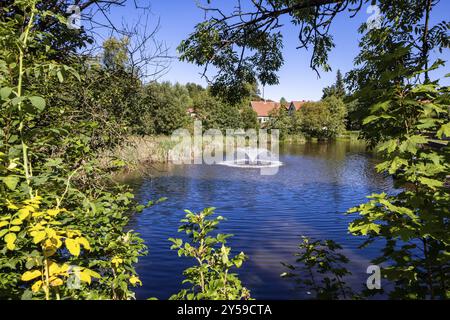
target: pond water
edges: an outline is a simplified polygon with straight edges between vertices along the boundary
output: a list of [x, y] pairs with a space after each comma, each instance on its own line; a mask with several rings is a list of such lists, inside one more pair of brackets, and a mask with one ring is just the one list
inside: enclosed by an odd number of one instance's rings
[[216, 213], [228, 219], [220, 224], [220, 232], [235, 234], [228, 243], [236, 253], [243, 251], [250, 257], [238, 271], [244, 285], [251, 290], [252, 296], [257, 299], [304, 299], [309, 297], [305, 290], [299, 290], [291, 280], [281, 278], [280, 274], [287, 271], [280, 262], [295, 263], [294, 255], [302, 235], [323, 239], [332, 239], [344, 246], [344, 252], [351, 260], [349, 267], [353, 274], [348, 280], [352, 287], [359, 289], [365, 284], [367, 277], [366, 271], [370, 260], [380, 251], [377, 245], [362, 250], [357, 248], [363, 240], [348, 234], [347, 227], [353, 217], [344, 214], [349, 208], [365, 201], [367, 196], [374, 192], [393, 191], [392, 178], [376, 173], [374, 166], [378, 160], [371, 154], [366, 152], [364, 144], [347, 141], [338, 141], [331, 143], [309, 143], [302, 145], [289, 144], [280, 146], [280, 159], [283, 163], [276, 175], [261, 175], [258, 169], [240, 168], [217, 165], [168, 165], [150, 170], [153, 176], [140, 176], [128, 179], [130, 184], [134, 186], [138, 199], [143, 202], [161, 197], [168, 197], [166, 201], [135, 215], [131, 221], [130, 228], [140, 233], [149, 248], [149, 255], [140, 259], [136, 268], [144, 285], [137, 289], [137, 299], [145, 299], [151, 297], [166, 299], [181, 289], [182, 271], [194, 263], [189, 258], [177, 256], [176, 251], [171, 251], [168, 237], [185, 237], [177, 229], [186, 209], [197, 212], [208, 206], [216, 207]]

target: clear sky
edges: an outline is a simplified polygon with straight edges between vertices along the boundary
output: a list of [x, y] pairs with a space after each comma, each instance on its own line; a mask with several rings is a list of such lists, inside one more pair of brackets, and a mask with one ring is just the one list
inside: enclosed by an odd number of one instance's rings
[[[354, 68], [353, 60], [358, 53], [358, 45], [360, 37], [357, 30], [361, 23], [367, 20], [371, 14], [366, 12], [367, 8], [363, 8], [357, 16], [350, 19], [350, 13], [344, 12], [337, 16], [331, 28], [336, 46], [329, 55], [329, 62], [334, 71], [328, 73], [321, 71], [319, 79], [315, 72], [309, 68], [311, 52], [304, 49], [295, 49], [298, 45], [298, 34], [299, 28], [290, 24], [288, 19], [281, 20], [284, 24], [281, 30], [284, 38], [284, 47], [283, 51], [285, 63], [279, 72], [279, 84], [274, 86], [266, 86], [263, 91], [266, 99], [279, 100], [282, 96], [289, 100], [320, 100], [322, 93], [322, 88], [331, 84], [335, 81], [335, 74], [338, 68], [344, 73]], [[204, 19], [204, 12], [196, 6], [197, 0], [153, 0], [147, 1], [139, 0], [140, 4], [150, 2], [153, 22], [156, 23], [159, 17], [161, 27], [157, 35], [158, 40], [165, 41], [170, 50], [170, 55], [177, 56], [176, 46], [194, 30], [195, 25]], [[194, 82], [206, 86], [206, 81], [199, 76], [203, 68], [173, 59], [169, 72], [160, 79], [181, 83]], [[112, 21], [119, 23], [123, 20], [130, 22], [135, 19], [137, 14], [132, 0], [125, 8], [114, 9], [111, 13]], [[450, 0], [441, 0], [433, 12], [431, 18], [432, 22], [450, 19]], [[229, 6], [237, 0], [211, 0], [215, 6]], [[447, 48], [440, 57], [446, 60], [450, 60], [450, 53]], [[446, 72], [441, 71], [437, 76], [450, 72], [448, 66]], [[449, 78], [440, 83], [450, 84]]]

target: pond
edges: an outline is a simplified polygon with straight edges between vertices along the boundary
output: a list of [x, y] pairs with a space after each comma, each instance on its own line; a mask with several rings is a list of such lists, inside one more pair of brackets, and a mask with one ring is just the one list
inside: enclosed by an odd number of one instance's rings
[[217, 165], [168, 165], [152, 169], [152, 175], [129, 178], [129, 183], [134, 186], [138, 199], [143, 202], [161, 197], [168, 197], [166, 201], [135, 215], [130, 224], [130, 228], [140, 233], [149, 248], [149, 255], [141, 258], [136, 268], [144, 285], [137, 289], [137, 299], [145, 299], [151, 297], [165, 299], [180, 290], [183, 270], [194, 262], [185, 257], [178, 257], [176, 251], [171, 251], [168, 237], [184, 237], [177, 230], [186, 209], [197, 212], [206, 207], [216, 207], [216, 213], [226, 218], [220, 225], [220, 232], [235, 234], [228, 243], [236, 253], [243, 251], [249, 258], [238, 271], [244, 285], [251, 290], [252, 296], [257, 299], [304, 299], [309, 297], [308, 292], [297, 288], [292, 280], [281, 278], [280, 274], [288, 270], [280, 262], [295, 263], [294, 256], [302, 235], [323, 239], [332, 239], [341, 244], [351, 261], [349, 267], [353, 274], [348, 280], [352, 287], [362, 289], [368, 276], [366, 272], [370, 259], [376, 256], [380, 248], [376, 245], [362, 250], [358, 248], [363, 239], [348, 235], [348, 223], [354, 218], [344, 214], [349, 208], [365, 201], [367, 196], [374, 192], [393, 191], [392, 178], [376, 173], [374, 166], [378, 160], [370, 153], [366, 152], [364, 144], [358, 142], [337, 141], [328, 143], [287, 144], [280, 147], [280, 159], [283, 163], [276, 175], [261, 175], [258, 169], [240, 168]]

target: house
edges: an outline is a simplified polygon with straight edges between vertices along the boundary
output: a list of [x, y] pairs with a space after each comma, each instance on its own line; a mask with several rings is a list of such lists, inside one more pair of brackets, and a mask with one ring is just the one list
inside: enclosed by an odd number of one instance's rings
[[280, 107], [280, 103], [271, 101], [267, 101], [261, 100], [263, 101], [251, 101], [251, 106], [253, 110], [257, 113], [257, 117], [260, 124], [266, 123], [270, 118], [269, 114], [271, 111]]
[[[251, 106], [253, 110], [257, 113], [258, 120], [260, 124], [266, 123], [270, 118], [269, 112], [280, 107], [280, 103], [271, 101], [267, 101], [261, 100], [263, 101], [251, 101]], [[306, 101], [302, 100], [303, 101], [291, 101], [286, 107], [289, 115], [293, 115], [294, 112], [299, 110]]]
[[194, 118], [196, 117], [196, 113], [194, 109], [190, 107], [190, 108], [187, 109], [187, 113], [190, 117]]

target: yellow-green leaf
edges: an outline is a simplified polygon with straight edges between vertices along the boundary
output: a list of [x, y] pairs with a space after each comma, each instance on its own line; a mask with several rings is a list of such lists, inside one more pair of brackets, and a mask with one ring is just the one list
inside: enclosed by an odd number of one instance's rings
[[449, 137], [450, 137], [450, 122], [447, 123], [441, 126], [437, 133], [437, 136], [441, 139], [444, 137], [442, 136]]
[[50, 285], [54, 287], [56, 286], [60, 286], [63, 285], [63, 280], [59, 278], [56, 278], [50, 282]]
[[38, 277], [42, 275], [41, 271], [37, 270], [31, 270], [33, 271], [28, 271], [23, 274], [21, 278], [23, 282], [24, 281], [29, 281]]
[[69, 239], [64, 240], [67, 248], [72, 255], [77, 256], [80, 254], [80, 244], [76, 240], [67, 238]]
[[19, 218], [23, 220], [27, 218], [29, 216], [30, 212], [30, 211], [28, 207], [23, 207], [25, 208], [21, 208], [18, 212]]
[[40, 242], [45, 239], [46, 235], [46, 232], [44, 231], [37, 231], [32, 234], [33, 236], [33, 242], [36, 244]]
[[91, 250], [91, 248], [87, 239], [83, 237], [78, 237], [80, 238], [77, 238], [78, 243], [82, 245], [83, 245], [83, 247], [87, 250]]
[[441, 187], [443, 186], [443, 182], [438, 180], [428, 178], [424, 177], [419, 178], [419, 180], [421, 183], [426, 185], [432, 189], [436, 189], [437, 187]]
[[89, 269], [85, 269], [85, 272], [87, 272], [91, 275], [89, 276], [100, 279], [101, 277], [102, 276], [98, 273], [94, 271]]
[[89, 272], [86, 271], [88, 270], [84, 270], [84, 271], [78, 273], [80, 280], [88, 283], [89, 285], [91, 282], [91, 276]]
[[4, 240], [6, 243], [8, 249], [10, 250], [14, 250], [15, 246], [15, 244], [14, 244], [17, 238], [16, 234], [14, 233], [9, 233], [5, 235]]
[[38, 292], [40, 289], [43, 283], [42, 280], [39, 280], [37, 281], [33, 284], [31, 289], [32, 289], [33, 292]]
[[12, 225], [20, 225], [24, 222], [20, 219], [13, 219], [11, 222]]
[[130, 277], [129, 281], [132, 285], [136, 285], [137, 284], [142, 285], [142, 284], [141, 280], [136, 276], [134, 275]]

